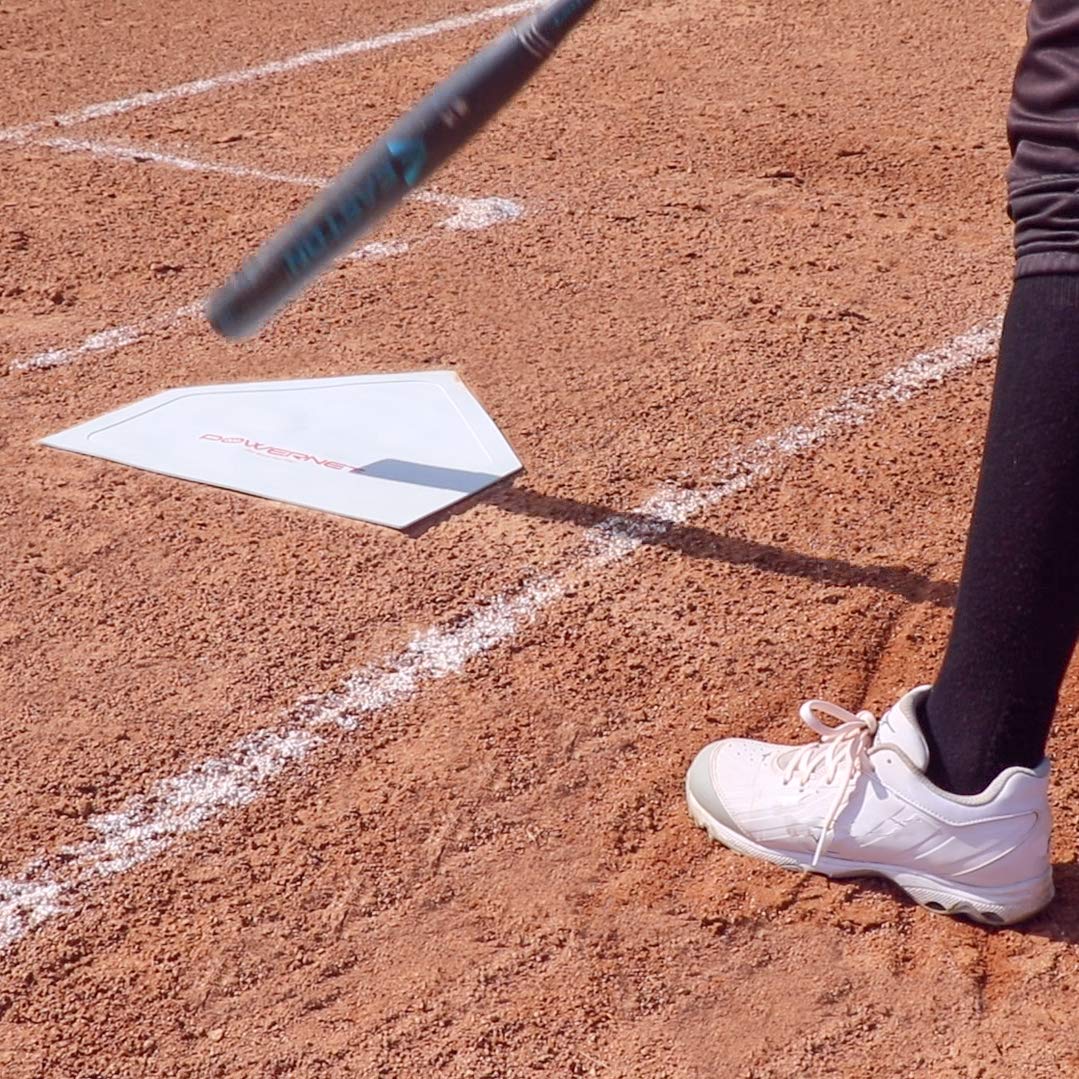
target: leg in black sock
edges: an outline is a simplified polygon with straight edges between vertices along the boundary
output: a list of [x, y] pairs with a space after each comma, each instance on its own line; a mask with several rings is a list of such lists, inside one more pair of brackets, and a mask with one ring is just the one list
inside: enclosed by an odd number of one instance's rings
[[987, 436], [952, 631], [942, 667], [921, 720], [930, 750], [929, 778], [945, 789], [964, 794], [980, 792], [1002, 769], [1014, 765], [1035, 766], [1041, 761], [1059, 689], [1079, 632], [1079, 275], [1071, 273], [1024, 277], [1016, 281], [1005, 321]]

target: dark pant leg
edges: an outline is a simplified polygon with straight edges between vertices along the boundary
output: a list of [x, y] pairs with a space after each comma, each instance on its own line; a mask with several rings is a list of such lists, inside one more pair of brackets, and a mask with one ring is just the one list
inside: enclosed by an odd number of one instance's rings
[[1015, 222], [1018, 277], [1009, 304], [1001, 345], [989, 424], [953, 624], [943, 664], [925, 706], [921, 721], [930, 747], [929, 776], [942, 787], [964, 795], [980, 792], [1009, 765], [1035, 766], [1042, 758], [1061, 683], [1079, 634], [1079, 0], [1034, 0], [1030, 13], [1030, 40], [1017, 74], [1008, 126], [1014, 155], [1009, 175], [1010, 211]]

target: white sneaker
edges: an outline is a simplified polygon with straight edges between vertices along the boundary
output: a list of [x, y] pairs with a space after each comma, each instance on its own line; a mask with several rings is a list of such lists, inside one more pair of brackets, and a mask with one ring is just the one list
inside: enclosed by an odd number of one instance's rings
[[[800, 747], [779, 746], [742, 739], [727, 739], [710, 744], [697, 755], [686, 776], [686, 794], [691, 817], [716, 840], [737, 851], [789, 868], [837, 877], [878, 874], [893, 881], [919, 903], [934, 911], [964, 915], [988, 924], [1008, 924], [1027, 918], [1048, 904], [1054, 893], [1049, 855], [1050, 811], [1047, 798], [1049, 762], [1044, 759], [1037, 769], [1008, 767], [978, 796], [956, 796], [934, 786], [925, 776], [929, 753], [917, 721], [917, 706], [930, 687], [913, 689], [877, 721], [870, 712], [853, 713], [818, 699], [802, 705], [800, 716], [821, 737], [819, 742]], [[815, 713], [833, 717], [839, 725], [825, 725]]]

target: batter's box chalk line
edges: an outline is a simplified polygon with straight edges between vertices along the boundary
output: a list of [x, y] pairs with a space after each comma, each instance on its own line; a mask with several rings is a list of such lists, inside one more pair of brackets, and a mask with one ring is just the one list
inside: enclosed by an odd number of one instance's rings
[[[104, 140], [53, 137], [32, 140], [31, 144], [54, 149], [67, 153], [83, 153], [104, 159], [137, 163], [151, 163], [184, 171], [223, 175], [241, 179], [285, 184], [316, 189], [324, 187], [332, 178], [289, 173], [238, 164], [217, 162]], [[408, 201], [431, 204], [448, 208], [453, 212], [438, 223], [438, 227], [458, 231], [480, 230], [518, 219], [523, 213], [523, 207], [514, 200], [497, 196], [483, 197], [458, 196], [429, 189], [422, 189], [409, 194]]]

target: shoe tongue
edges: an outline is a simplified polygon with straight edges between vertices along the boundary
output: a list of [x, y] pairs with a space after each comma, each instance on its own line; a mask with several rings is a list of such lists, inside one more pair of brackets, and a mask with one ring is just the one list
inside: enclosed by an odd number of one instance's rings
[[879, 722], [874, 744], [875, 748], [885, 744], [891, 744], [900, 750], [918, 770], [924, 772], [929, 763], [929, 751], [917, 719], [917, 707], [928, 693], [929, 687], [922, 686], [912, 690], [883, 715]]

